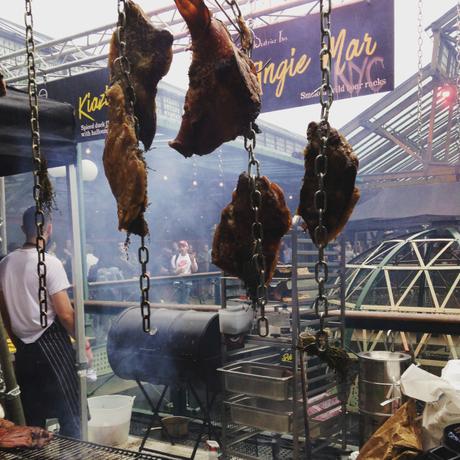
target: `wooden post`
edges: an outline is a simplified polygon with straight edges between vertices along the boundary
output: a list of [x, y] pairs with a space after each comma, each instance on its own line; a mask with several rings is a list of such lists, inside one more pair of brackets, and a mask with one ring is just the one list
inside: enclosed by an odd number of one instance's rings
[[16, 378], [12, 362], [12, 356], [9, 350], [7, 342], [7, 333], [2, 319], [0, 314], [0, 366], [2, 370], [6, 388], [5, 408], [6, 416], [8, 419], [18, 425], [25, 425], [25, 421], [19, 388], [17, 384]]

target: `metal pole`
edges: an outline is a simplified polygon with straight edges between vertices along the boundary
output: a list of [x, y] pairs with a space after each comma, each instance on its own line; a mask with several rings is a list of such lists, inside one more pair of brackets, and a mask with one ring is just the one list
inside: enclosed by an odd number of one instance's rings
[[[340, 266], [339, 270], [340, 284], [340, 340], [341, 348], [345, 350], [345, 320], [346, 298], [346, 271], [345, 248], [345, 238], [343, 235], [340, 239]], [[342, 450], [345, 450], [347, 445], [347, 388], [348, 384], [346, 381], [340, 382], [339, 380], [339, 384], [342, 388], [339, 390], [343, 393], [342, 402], [342, 442], [341, 444]]]
[[298, 386], [298, 355], [297, 346], [299, 330], [299, 320], [298, 297], [297, 279], [298, 249], [296, 225], [292, 224], [291, 239], [292, 256], [291, 261], [292, 265], [291, 272], [291, 286], [292, 308], [292, 332], [293, 382], [293, 459], [299, 459], [299, 431], [298, 420], [299, 416], [298, 409], [298, 396], [297, 392]]
[[0, 176], [0, 254], [5, 255], [8, 253], [7, 246], [7, 241], [6, 222], [6, 218], [5, 195], [5, 189], [4, 178]]
[[[75, 320], [75, 335], [77, 347], [77, 368], [79, 377], [80, 391], [81, 434], [82, 440], [87, 440], [88, 417], [87, 400], [87, 383], [86, 378], [87, 360], [85, 350], [85, 329], [83, 280], [85, 279], [83, 272], [81, 236], [83, 228], [81, 225], [81, 219], [79, 201], [79, 184], [75, 165], [70, 165], [67, 167], [71, 212], [73, 247], [73, 255], [72, 274], [74, 289], [73, 294], [74, 298]], [[80, 151], [80, 145], [76, 148]]]
[[17, 425], [24, 425], [26, 424], [20, 396], [20, 389], [17, 384], [16, 376], [14, 370], [12, 362], [12, 356], [9, 350], [7, 342], [7, 334], [1, 315], [0, 316], [0, 367], [2, 371], [5, 387], [5, 411], [8, 418]]

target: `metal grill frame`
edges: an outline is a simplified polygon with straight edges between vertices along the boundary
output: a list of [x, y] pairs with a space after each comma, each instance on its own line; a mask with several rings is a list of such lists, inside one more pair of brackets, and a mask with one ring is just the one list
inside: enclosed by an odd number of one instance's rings
[[135, 451], [130, 451], [118, 448], [96, 444], [58, 435], [54, 435], [50, 443], [42, 448], [32, 449], [0, 449], [0, 457], [4, 460], [97, 460], [123, 460], [127, 459], [146, 460], [167, 460], [171, 457], [146, 454]]

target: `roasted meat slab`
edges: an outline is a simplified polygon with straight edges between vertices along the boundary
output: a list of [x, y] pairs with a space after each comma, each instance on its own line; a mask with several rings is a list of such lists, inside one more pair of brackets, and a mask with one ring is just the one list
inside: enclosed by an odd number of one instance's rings
[[[230, 35], [223, 23], [214, 18], [202, 0], [174, 0], [189, 28], [192, 40], [192, 61], [189, 71], [189, 87], [186, 95], [181, 125], [177, 138], [168, 144], [186, 157], [209, 154], [223, 143], [234, 139], [238, 136], [247, 134], [250, 125], [259, 115], [261, 100], [261, 90], [254, 65], [245, 52], [241, 51], [234, 45]], [[245, 47], [251, 39], [249, 29], [240, 21], [240, 27], [245, 35], [242, 41]]]
[[327, 206], [323, 222], [327, 229], [327, 241], [315, 242], [315, 229], [318, 224], [318, 215], [315, 210], [314, 201], [315, 194], [318, 189], [318, 183], [314, 167], [315, 159], [319, 153], [321, 143], [318, 123], [312, 122], [308, 125], [307, 134], [308, 143], [304, 151], [305, 165], [305, 173], [300, 194], [300, 201], [297, 212], [304, 220], [308, 229], [310, 236], [314, 242], [325, 244], [336, 238], [347, 222], [360, 196], [359, 189], [354, 185], [359, 163], [358, 159], [351, 146], [337, 130], [331, 127], [325, 152], [327, 159], [327, 172], [324, 183], [327, 196]]
[[39, 427], [22, 426], [18, 426], [4, 419], [0, 419], [0, 448], [40, 448], [47, 444], [52, 438], [52, 434], [44, 429]]
[[[148, 227], [143, 215], [147, 206], [147, 172], [143, 154], [138, 145], [135, 120], [129, 105], [129, 85], [119, 60], [119, 40], [115, 32], [110, 43], [109, 65], [111, 77], [111, 86], [107, 92], [107, 97], [109, 104], [109, 123], [103, 157], [104, 169], [113, 194], [117, 201], [119, 229], [142, 236], [148, 234]], [[169, 32], [156, 30], [137, 4], [129, 0], [126, 5], [126, 25], [125, 29], [126, 53], [130, 68], [130, 81], [134, 90], [135, 97], [134, 114], [138, 121], [139, 131], [139, 139], [147, 150], [151, 146], [156, 130], [155, 98], [159, 81], [168, 71], [171, 63], [173, 37]]]
[[[166, 75], [171, 65], [173, 36], [169, 31], [156, 29], [140, 7], [132, 1], [128, 0], [126, 4], [126, 26], [125, 30], [126, 48], [126, 56], [130, 64], [131, 70], [130, 76], [136, 98], [134, 110], [139, 123], [139, 138], [147, 151], [150, 147], [156, 133], [156, 106], [155, 99], [157, 91], [157, 86], [162, 77]], [[119, 55], [119, 45], [116, 32], [113, 33], [110, 46], [109, 59], [109, 66], [111, 73], [111, 80], [120, 82], [126, 92], [126, 83], [119, 62], [115, 60]]]
[[[257, 274], [254, 270], [251, 260], [253, 252], [253, 246], [252, 225], [254, 221], [254, 213], [251, 208], [250, 195], [250, 179], [247, 173], [242, 173], [239, 178], [236, 190], [232, 193], [232, 201], [223, 210], [221, 214], [221, 220], [215, 231], [212, 249], [212, 263], [231, 275], [236, 276], [243, 281], [250, 292], [254, 292], [257, 285]], [[271, 280], [277, 263], [280, 244], [282, 236], [288, 232], [291, 224], [291, 217], [289, 209], [286, 205], [282, 189], [277, 184], [272, 182], [267, 177], [263, 176], [256, 180], [261, 194], [261, 208], [259, 212], [259, 218], [263, 228], [263, 253], [265, 257], [265, 282], [267, 283]]]
[[114, 83], [107, 92], [107, 96], [109, 104], [109, 126], [103, 156], [104, 169], [113, 194], [116, 198], [119, 224], [119, 230], [124, 230], [144, 237], [148, 232], [148, 227], [144, 217], [144, 213], [147, 206], [147, 174], [145, 162], [141, 151], [138, 145], [136, 137], [133, 117], [126, 112], [126, 106], [125, 95], [120, 84]]

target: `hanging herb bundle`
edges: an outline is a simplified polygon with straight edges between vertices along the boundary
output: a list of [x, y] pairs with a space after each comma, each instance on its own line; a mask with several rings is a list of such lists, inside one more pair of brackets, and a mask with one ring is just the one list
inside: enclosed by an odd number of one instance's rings
[[299, 334], [299, 347], [308, 354], [317, 356], [320, 360], [324, 362], [340, 376], [344, 380], [348, 377], [352, 369], [352, 361], [344, 349], [328, 343], [318, 345], [318, 334], [308, 328], [307, 330]]

